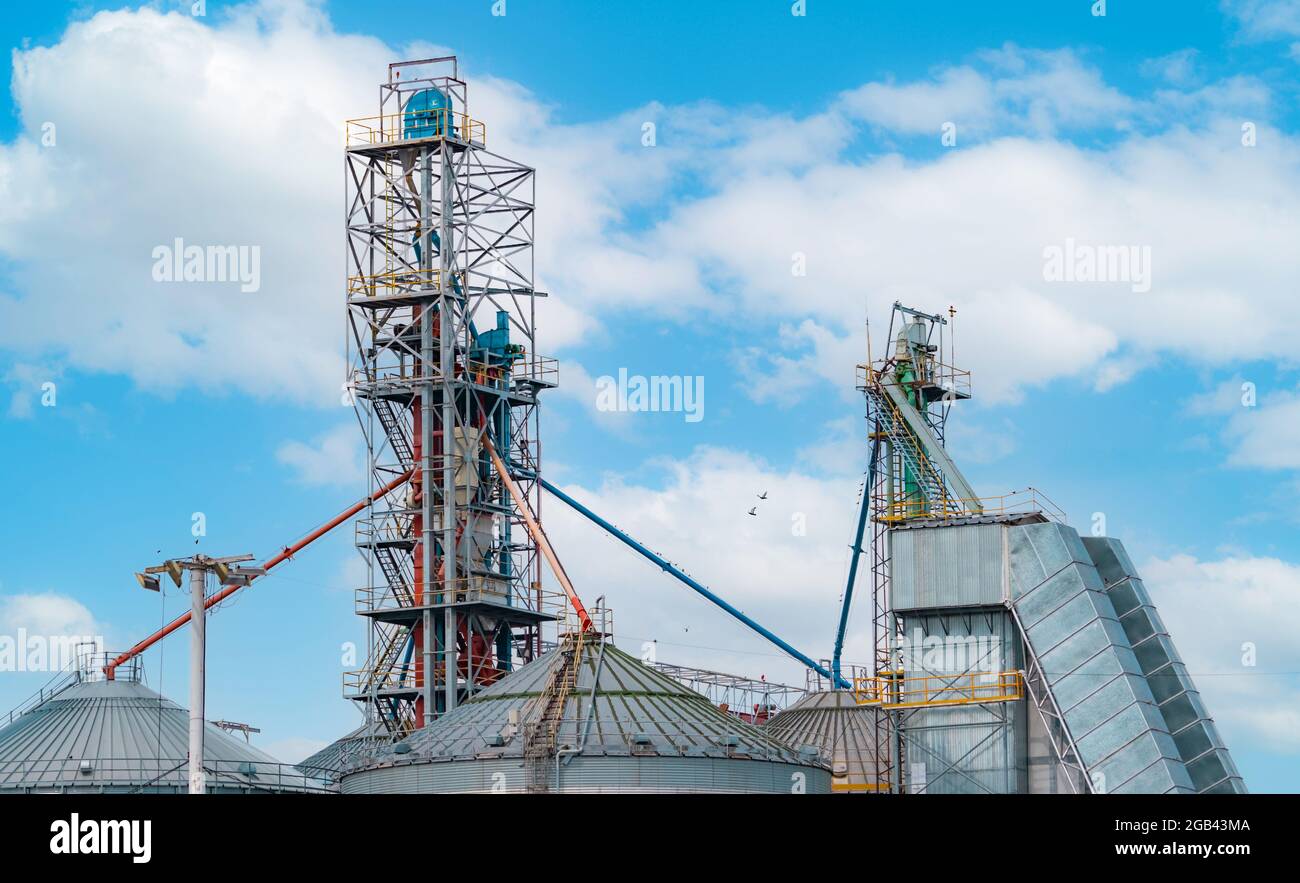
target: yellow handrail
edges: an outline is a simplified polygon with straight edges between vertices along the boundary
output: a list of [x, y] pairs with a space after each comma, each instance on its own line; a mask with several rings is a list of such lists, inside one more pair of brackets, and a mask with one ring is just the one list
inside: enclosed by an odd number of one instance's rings
[[[345, 146], [377, 145], [406, 141], [426, 140], [430, 138], [485, 143], [485, 124], [481, 121], [473, 119], [466, 114], [445, 109], [433, 109], [411, 113], [406, 111], [347, 120], [345, 124]], [[430, 133], [412, 136], [411, 129]]]
[[860, 705], [871, 705], [897, 709], [977, 704], [1018, 700], [1024, 697], [1023, 675], [1018, 671], [977, 672], [949, 675], [933, 675], [905, 677], [899, 673], [887, 672], [880, 675], [854, 679], [853, 691], [855, 701]]

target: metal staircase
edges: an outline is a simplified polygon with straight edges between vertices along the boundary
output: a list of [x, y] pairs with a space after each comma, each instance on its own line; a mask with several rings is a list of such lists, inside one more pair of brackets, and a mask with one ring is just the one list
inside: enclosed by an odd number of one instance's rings
[[866, 384], [865, 390], [880, 432], [889, 443], [890, 449], [899, 456], [928, 506], [926, 511], [886, 513], [895, 518], [917, 517], [926, 514], [954, 514], [962, 510], [964, 503], [949, 492], [945, 476], [926, 454], [914, 433], [884, 384]]
[[374, 412], [382, 427], [399, 462], [404, 464], [414, 462], [412, 448], [405, 429], [393, 408], [393, 403], [387, 398], [376, 397], [371, 400]]
[[549, 787], [549, 760], [555, 756], [557, 739], [568, 698], [576, 687], [586, 632], [580, 631], [575, 635], [566, 636], [560, 647], [560, 661], [553, 670], [539, 699], [540, 713], [536, 719], [526, 724], [524, 754], [527, 793], [544, 793]]

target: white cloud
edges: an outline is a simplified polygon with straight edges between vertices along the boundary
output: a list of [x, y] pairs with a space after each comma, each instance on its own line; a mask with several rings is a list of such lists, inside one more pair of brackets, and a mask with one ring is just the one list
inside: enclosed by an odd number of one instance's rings
[[1176, 86], [1186, 86], [1195, 82], [1198, 74], [1197, 61], [1199, 51], [1191, 47], [1144, 61], [1140, 68], [1143, 74], [1161, 77]]
[[1216, 418], [1222, 421], [1221, 437], [1229, 449], [1227, 466], [1273, 470], [1300, 470], [1300, 394], [1290, 390], [1272, 390], [1253, 386], [1238, 376], [1219, 383], [1209, 390], [1191, 398], [1187, 405], [1187, 412], [1195, 416]]
[[53, 592], [16, 594], [0, 598], [0, 633], [12, 636], [20, 629], [25, 629], [28, 634], [50, 636], [62, 635], [77, 636], [103, 636], [103, 627], [95, 619], [91, 611], [78, 601], [68, 596]]
[[602, 410], [597, 406], [598, 391], [597, 382], [599, 378], [593, 377], [581, 363], [575, 360], [562, 360], [559, 366], [560, 384], [553, 393], [559, 397], [572, 401], [580, 408], [583, 417], [624, 438], [630, 437], [632, 433], [632, 411]]
[[[210, 390], [233, 387], [256, 397], [284, 398], [326, 405], [336, 401], [343, 381], [342, 121], [375, 112], [375, 88], [388, 62], [407, 53], [373, 38], [337, 33], [315, 3], [270, 2], [234, 7], [228, 20], [213, 26], [183, 13], [163, 14], [151, 8], [106, 12], [72, 24], [55, 45], [15, 52], [13, 90], [24, 133], [0, 150], [0, 253], [18, 262], [17, 290], [0, 294], [0, 346], [25, 354], [57, 354], [76, 368], [126, 373], [143, 387], [168, 393], [189, 386]], [[258, 246], [261, 251], [261, 290], [243, 294], [235, 284], [164, 284], [152, 281], [153, 249], [179, 237], [189, 244]], [[497, 148], [512, 149], [512, 137], [533, 136], [549, 112], [517, 85], [483, 76], [473, 82], [472, 109], [489, 120]], [[547, 221], [573, 216], [600, 217], [600, 211], [564, 210], [564, 203], [600, 197], [601, 178], [565, 197], [564, 176], [578, 182], [588, 177], [581, 155], [539, 186], [556, 191]], [[593, 320], [570, 306], [546, 301], [541, 308], [558, 342], [591, 327]], [[56, 145], [39, 146], [44, 122], [55, 124]]]
[[1096, 69], [1088, 67], [1072, 50], [1040, 51], [1009, 45], [979, 54], [980, 69], [969, 65], [941, 68], [931, 79], [905, 83], [868, 83], [841, 96], [840, 108], [848, 115], [902, 134], [932, 134], [937, 141], [942, 126], [949, 121], [957, 125], [958, 141], [970, 135], [984, 136], [995, 130], [1003, 133], [1026, 132], [1048, 135], [1061, 129], [1095, 126], [1115, 127], [1127, 120], [1140, 104], [1104, 82]]
[[[1273, 558], [1240, 555], [1206, 562], [1186, 554], [1148, 561], [1139, 568], [1164, 621], [1231, 749], [1235, 747], [1234, 736], [1264, 742], [1277, 749], [1300, 753], [1300, 729], [1295, 726], [1300, 693], [1293, 673], [1300, 670], [1300, 649], [1293, 638], [1300, 628], [1300, 565]], [[1253, 644], [1257, 659], [1254, 667], [1242, 664], [1245, 644]]]
[[[10, 366], [2, 379], [11, 391], [8, 416], [17, 419], [30, 419], [33, 415], [33, 406], [45, 396], [44, 384], [55, 382], [63, 373], [57, 366], [48, 366], [17, 362]], [[57, 407], [57, 383], [53, 390], [54, 400]]]
[[995, 114], [995, 99], [989, 78], [968, 67], [942, 70], [933, 82], [919, 82], [900, 85], [892, 83], [868, 83], [844, 95], [841, 100], [846, 111], [868, 122], [905, 134], [933, 134], [937, 137], [945, 121], [984, 130]]
[[1241, 408], [1230, 418], [1226, 433], [1234, 447], [1228, 458], [1228, 465], [1269, 469], [1300, 469], [1300, 395], [1288, 391], [1262, 397], [1255, 408]]
[[[651, 104], [596, 122], [572, 124], [521, 85], [469, 69], [471, 113], [487, 121], [492, 147], [538, 168], [538, 286], [555, 294], [539, 303], [540, 346], [557, 352], [624, 318], [745, 315], [794, 329], [751, 366], [774, 396], [824, 382], [845, 390], [860, 354], [862, 309], [882, 320], [892, 300], [958, 308], [959, 360], [976, 371], [977, 392], [986, 402], [1014, 401], [1024, 390], [1063, 377], [1080, 377], [1102, 390], [1124, 381], [1161, 352], [1208, 363], [1290, 356], [1300, 323], [1285, 294], [1300, 271], [1300, 153], [1293, 137], [1268, 127], [1269, 90], [1242, 77], [1138, 99], [1121, 93], [1072, 50], [1042, 51], [1007, 45], [913, 82], [867, 83], [802, 117], [700, 104], [672, 107]], [[75, 367], [128, 373], [142, 386], [167, 391], [190, 386], [333, 404], [342, 379], [340, 273], [340, 120], [369, 111], [386, 62], [405, 53], [374, 38], [337, 33], [317, 6], [287, 2], [241, 7], [221, 26], [148, 9], [105, 13], [71, 26], [56, 45], [16, 53], [13, 90], [25, 134], [0, 150], [0, 250], [21, 262], [18, 293], [0, 296], [0, 345], [24, 355], [63, 353]], [[190, 242], [260, 244], [263, 290], [251, 295], [214, 285], [168, 286], [151, 282], [149, 250], [180, 235]], [[1042, 250], [1066, 241], [1151, 247], [1153, 290], [1137, 296], [1125, 285], [1045, 283]], [[922, 132], [950, 113], [979, 135], [931, 158], [846, 153], [866, 128]], [[1259, 148], [1239, 144], [1243, 106], [1261, 126]], [[1058, 132], [1104, 135], [1088, 148], [1051, 140]], [[57, 147], [37, 146], [42, 121], [57, 123]], [[658, 125], [656, 147], [641, 145], [645, 122]], [[807, 259], [807, 277], [789, 272], [796, 251]]]
[[1300, 0], [1221, 0], [1221, 7], [1240, 22], [1245, 36], [1254, 39], [1265, 39], [1300, 36]]
[[[847, 566], [857, 493], [856, 478], [839, 474], [823, 479], [798, 471], [778, 470], [743, 452], [702, 447], [686, 460], [652, 462], [655, 472], [652, 483], [632, 483], [610, 475], [598, 487], [566, 485], [561, 488], [816, 660], [830, 655]], [[551, 500], [545, 505], [546, 528], [581, 596], [588, 602], [603, 594], [613, 609], [619, 643], [637, 650], [642, 639], [658, 639], [660, 661], [766, 676], [770, 679], [803, 685], [803, 668], [765, 640], [558, 501]], [[846, 659], [870, 662], [869, 616], [860, 613], [850, 636]], [[793, 530], [802, 515], [808, 533], [800, 537]], [[861, 576], [858, 591], [869, 597], [868, 576]], [[756, 518], [745, 514], [752, 507], [759, 509]], [[756, 499], [765, 490], [768, 500]]]
[[311, 445], [295, 440], [284, 442], [276, 452], [277, 460], [293, 469], [297, 481], [310, 486], [331, 486], [358, 487], [364, 482], [365, 468], [361, 434], [354, 423], [345, 423], [317, 437]]

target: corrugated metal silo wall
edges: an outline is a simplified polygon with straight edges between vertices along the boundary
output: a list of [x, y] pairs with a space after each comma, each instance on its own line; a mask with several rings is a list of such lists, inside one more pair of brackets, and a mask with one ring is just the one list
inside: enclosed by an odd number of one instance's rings
[[[831, 793], [829, 770], [756, 760], [719, 758], [594, 756], [577, 758], [560, 766], [558, 785], [552, 761], [548, 787], [552, 791], [585, 793]], [[413, 763], [363, 770], [346, 776], [342, 782], [342, 793], [517, 793], [525, 791], [525, 768], [519, 758], [487, 758], [433, 763]]]
[[895, 530], [890, 533], [891, 603], [894, 610], [1000, 605], [1007, 599], [1005, 570], [1006, 528], [1001, 524], [977, 524]]
[[[971, 705], [913, 709], [901, 711], [903, 749], [910, 793], [1023, 793], [1028, 790], [1027, 704], [1022, 700]], [[1014, 622], [1005, 608], [987, 607], [960, 610], [899, 612], [907, 638], [903, 646], [903, 663], [907, 678], [971, 674], [991, 684], [990, 674], [1022, 667], [1022, 650]]]

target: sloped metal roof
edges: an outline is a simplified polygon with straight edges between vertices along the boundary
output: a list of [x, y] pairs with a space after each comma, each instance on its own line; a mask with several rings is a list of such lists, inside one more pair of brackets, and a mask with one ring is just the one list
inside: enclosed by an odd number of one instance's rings
[[384, 735], [375, 735], [369, 724], [363, 724], [303, 760], [296, 765], [298, 769], [308, 775], [324, 775], [337, 774], [343, 770], [349, 758], [364, 750], [366, 745], [380, 745], [390, 740]]
[[[592, 642], [585, 646], [574, 687], [567, 699], [555, 745], [577, 750], [577, 756], [742, 758], [820, 767], [819, 761], [788, 746], [774, 735], [716, 708], [707, 698], [648, 666], [609, 643]], [[539, 715], [541, 697], [553, 668], [562, 661], [558, 648], [515, 672], [406, 739], [405, 748], [385, 746], [357, 765], [408, 760], [443, 760], [523, 757], [523, 725]]]
[[[769, 720], [762, 728], [794, 748], [809, 746], [815, 748], [824, 761], [831, 765], [833, 777], [832, 789], [838, 791], [877, 791], [877, 722], [878, 708], [858, 705], [850, 690], [811, 692]], [[887, 760], [888, 745], [885, 754], [881, 759]]]
[[[189, 711], [133, 680], [84, 680], [69, 686], [32, 708], [0, 730], [0, 790], [28, 790], [187, 791]], [[204, 764], [209, 776], [210, 791], [283, 791], [322, 790], [324, 785], [254, 747], [207, 723], [204, 742]]]

